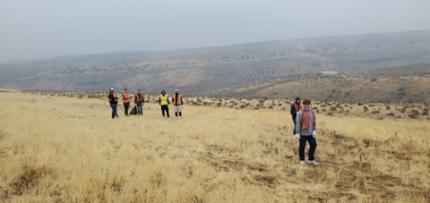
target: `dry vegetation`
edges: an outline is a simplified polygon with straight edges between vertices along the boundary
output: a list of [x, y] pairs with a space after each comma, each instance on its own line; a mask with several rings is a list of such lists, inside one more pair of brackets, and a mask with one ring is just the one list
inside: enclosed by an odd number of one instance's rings
[[[430, 202], [430, 159], [428, 106], [421, 104], [402, 105], [318, 103], [319, 141], [317, 156], [321, 164], [317, 167], [301, 166], [297, 163], [297, 141], [291, 137], [292, 128], [287, 106], [283, 100], [255, 100], [198, 98], [189, 99], [184, 111], [184, 119], [163, 119], [156, 104], [146, 104], [144, 117], [125, 117], [120, 114], [120, 120], [111, 120], [107, 102], [93, 95], [80, 95], [36, 94], [2, 91], [0, 95], [0, 202], [308, 202]], [[411, 114], [419, 114], [412, 120]], [[396, 116], [387, 116], [388, 111]]]

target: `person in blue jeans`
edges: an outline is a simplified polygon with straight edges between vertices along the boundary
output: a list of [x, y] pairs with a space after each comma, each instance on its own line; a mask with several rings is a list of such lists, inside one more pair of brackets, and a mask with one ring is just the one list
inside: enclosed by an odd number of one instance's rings
[[141, 89], [138, 89], [138, 90], [135, 96], [135, 102], [137, 109], [137, 114], [139, 115], [143, 115], [143, 109], [144, 97], [141, 91]]
[[117, 111], [118, 97], [115, 93], [113, 88], [111, 88], [109, 93], [108, 98], [112, 111], [112, 119], [117, 118], [119, 118]]
[[317, 146], [316, 133], [316, 116], [314, 111], [311, 106], [311, 101], [307, 99], [303, 101], [303, 107], [302, 111], [297, 113], [296, 120], [296, 132], [295, 136], [299, 141], [299, 154], [300, 164], [303, 165], [305, 164], [305, 148], [307, 141], [310, 146], [308, 158], [308, 163], [312, 165], [320, 165], [315, 159], [315, 154]]

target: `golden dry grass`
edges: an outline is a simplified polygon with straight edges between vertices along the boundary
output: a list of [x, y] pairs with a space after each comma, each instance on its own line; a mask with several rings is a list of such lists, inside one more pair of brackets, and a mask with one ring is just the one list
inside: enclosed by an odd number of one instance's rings
[[96, 99], [33, 95], [16, 92], [0, 92], [0, 202], [316, 202], [430, 202], [430, 151], [429, 140], [430, 124], [427, 120], [391, 119], [380, 120], [349, 116], [319, 116], [319, 143], [317, 155], [321, 165], [317, 167], [299, 166], [297, 159], [297, 141], [291, 137], [292, 125], [290, 117], [287, 111], [233, 109], [185, 106], [183, 119], [163, 119], [156, 104], [146, 104], [144, 117], [125, 117], [120, 113], [120, 120], [110, 120], [110, 109], [105, 100]]

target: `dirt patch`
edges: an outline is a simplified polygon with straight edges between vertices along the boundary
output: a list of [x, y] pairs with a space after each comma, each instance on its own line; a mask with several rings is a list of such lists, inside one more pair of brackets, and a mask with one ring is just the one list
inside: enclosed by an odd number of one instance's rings
[[357, 140], [351, 137], [350, 137], [343, 135], [335, 133], [337, 132], [332, 132], [330, 137], [331, 139], [331, 144], [336, 146], [341, 145], [343, 145], [343, 148], [346, 150], [351, 150], [359, 148], [359, 144]]
[[380, 175], [378, 175], [371, 178], [373, 183], [380, 185], [382, 185], [388, 187], [392, 187], [397, 186], [402, 184], [401, 178], [390, 175], [384, 174]]
[[370, 172], [371, 170], [371, 164], [368, 162], [364, 162], [354, 161], [350, 166], [350, 168], [356, 169], [361, 171], [364, 172]]
[[156, 172], [151, 178], [150, 181], [154, 188], [158, 188], [163, 187], [166, 185], [167, 181], [167, 180], [164, 174], [160, 172]]
[[116, 192], [121, 193], [125, 184], [125, 181], [121, 178], [114, 178], [111, 184], [111, 187], [112, 191]]
[[5, 188], [4, 190], [0, 185], [0, 200], [4, 200], [8, 198], [8, 192]]
[[205, 153], [201, 153], [199, 159], [199, 160], [209, 164], [210, 165], [217, 171], [241, 171], [247, 167], [242, 158], [235, 156], [230, 156], [232, 155], [226, 156], [216, 156], [212, 153], [211, 152], [207, 152]]
[[268, 171], [268, 167], [266, 165], [262, 164], [247, 164], [247, 169], [253, 171], [263, 172], [267, 172]]
[[377, 141], [366, 138], [365, 137], [362, 141], [364, 145], [364, 147], [368, 148], [371, 147], [376, 147], [380, 145], [381, 143]]
[[401, 160], [406, 161], [412, 160], [412, 155], [419, 155], [419, 153], [409, 153], [396, 151], [390, 150], [384, 150], [386, 151], [382, 151], [384, 152], [391, 156], [393, 158], [397, 160]]
[[355, 194], [347, 192], [341, 192], [335, 191], [337, 192], [312, 192], [312, 194], [308, 196], [310, 200], [313, 200], [313, 202], [326, 202], [336, 200], [336, 202], [354, 202], [356, 201], [358, 197]]
[[253, 179], [258, 182], [263, 184], [269, 187], [274, 188], [276, 186], [277, 182], [278, 182], [276, 177], [271, 175], [265, 175], [257, 174], [259, 175], [254, 175]]
[[22, 172], [12, 180], [12, 182], [8, 185], [11, 187], [13, 196], [14, 195], [21, 195], [26, 192], [31, 190], [38, 185], [38, 184], [42, 178], [50, 174], [52, 174], [52, 170], [46, 167], [34, 167], [26, 165], [22, 168]]
[[213, 144], [206, 146], [208, 147], [208, 151], [213, 151], [219, 153], [233, 153], [237, 151], [237, 150], [225, 147], [226, 146], [223, 146], [215, 144]]

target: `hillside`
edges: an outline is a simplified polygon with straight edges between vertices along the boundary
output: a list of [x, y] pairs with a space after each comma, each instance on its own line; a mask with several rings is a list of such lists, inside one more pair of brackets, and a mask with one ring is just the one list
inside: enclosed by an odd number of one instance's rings
[[[190, 105], [191, 101], [187, 102], [182, 119], [162, 119], [157, 105], [150, 103], [145, 105], [144, 117], [125, 117], [121, 114], [118, 120], [110, 120], [110, 110], [105, 99], [81, 97], [68, 97], [55, 94], [42, 95], [9, 91], [0, 91], [0, 202], [7, 202], [418, 202], [430, 202], [430, 155], [429, 136], [430, 126], [428, 120], [412, 120], [407, 117], [378, 119], [357, 115], [339, 115], [333, 116], [318, 114], [318, 136], [319, 142], [317, 157], [321, 164], [317, 167], [300, 166], [297, 161], [297, 142], [291, 135], [292, 127], [288, 112], [272, 109], [234, 109], [208, 106], [203, 102], [210, 98], [200, 98], [199, 106]], [[386, 108], [382, 106], [362, 104], [374, 108]]]
[[159, 52], [141, 52], [59, 57], [55, 58], [0, 65], [0, 87], [7, 88], [33, 90], [92, 91], [104, 91], [112, 86], [120, 88], [127, 86], [133, 89], [140, 87], [145, 91], [155, 93], [163, 89], [171, 90], [179, 88], [188, 94], [281, 98], [301, 95], [321, 100], [376, 102], [430, 102], [429, 76], [430, 64], [430, 31], [359, 35], [276, 41], [242, 44], [229, 46]]

